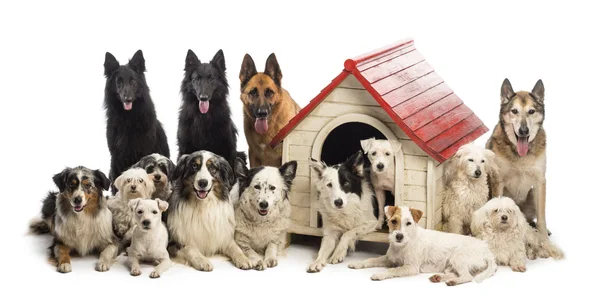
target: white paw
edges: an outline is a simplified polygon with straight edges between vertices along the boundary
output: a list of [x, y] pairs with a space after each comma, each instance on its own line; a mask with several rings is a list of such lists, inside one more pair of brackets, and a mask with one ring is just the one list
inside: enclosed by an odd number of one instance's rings
[[377, 273], [372, 276], [371, 275], [371, 280], [375, 281], [379, 281], [384, 280], [389, 278], [389, 276], [384, 272], [379, 272], [381, 273]]
[[138, 269], [138, 268], [134, 268], [130, 270], [130, 274], [133, 276], [137, 276], [141, 275], [141, 270]]
[[100, 272], [104, 272], [109, 270], [110, 268], [110, 264], [102, 261], [98, 261], [95, 267], [95, 270]]
[[266, 265], [265, 261], [261, 260], [255, 264], [254, 265], [254, 269], [259, 271], [263, 271], [263, 270], [267, 269], [267, 265]]
[[213, 266], [209, 260], [202, 258], [197, 258], [193, 260], [192, 260], [191, 264], [194, 269], [201, 271], [211, 271], [213, 270]]
[[337, 264], [343, 262], [347, 254], [347, 251], [343, 251], [339, 252], [336, 252], [332, 255], [328, 261], [328, 263], [333, 264]]
[[269, 259], [265, 259], [265, 260], [267, 267], [272, 268], [278, 265], [278, 262], [276, 258], [267, 258]]
[[253, 268], [252, 262], [247, 258], [245, 256], [244, 258], [236, 260], [234, 260], [234, 266], [238, 268], [243, 270], [247, 270]]
[[72, 268], [70, 263], [61, 263], [63, 264], [59, 264], [57, 268], [57, 271], [63, 273], [68, 273], [72, 271]]
[[319, 272], [324, 268], [325, 264], [326, 263], [317, 262], [313, 262], [309, 267], [307, 270], [308, 273], [314, 273]]
[[153, 270], [149, 276], [151, 278], [158, 278], [160, 277], [160, 273], [158, 271], [154, 270], [154, 272]]
[[524, 265], [514, 265], [516, 266], [511, 266], [511, 269], [516, 272], [525, 272], [526, 270], [526, 266]]
[[364, 265], [360, 262], [355, 262], [348, 264], [348, 267], [351, 269], [360, 269], [364, 268]]

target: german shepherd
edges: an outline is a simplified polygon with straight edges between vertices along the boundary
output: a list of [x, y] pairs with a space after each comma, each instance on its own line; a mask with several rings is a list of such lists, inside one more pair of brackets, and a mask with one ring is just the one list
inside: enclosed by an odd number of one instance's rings
[[281, 85], [282, 73], [275, 54], [271, 53], [267, 59], [264, 72], [257, 72], [254, 62], [250, 55], [246, 54], [243, 60], [239, 76], [241, 84], [241, 100], [244, 106], [244, 130], [249, 149], [249, 159], [251, 168], [262, 166], [273, 166], [278, 167], [282, 165], [282, 146], [272, 149], [268, 144], [273, 138], [300, 110], [300, 106], [293, 100], [288, 92]]
[[507, 196], [515, 200], [530, 224], [538, 229], [540, 233], [549, 234], [547, 230], [545, 213], [546, 197], [546, 135], [543, 125], [545, 114], [544, 98], [545, 92], [542, 80], [538, 80], [531, 92], [525, 91], [514, 92], [509, 80], [505, 79], [501, 87], [501, 106], [499, 122], [495, 127], [491, 136], [485, 147], [493, 151], [499, 170], [490, 176], [490, 197]]

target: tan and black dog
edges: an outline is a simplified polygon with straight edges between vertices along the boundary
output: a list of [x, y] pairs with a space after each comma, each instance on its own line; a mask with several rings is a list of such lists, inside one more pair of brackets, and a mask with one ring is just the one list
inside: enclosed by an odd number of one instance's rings
[[546, 225], [545, 209], [546, 201], [546, 135], [543, 125], [545, 114], [544, 98], [545, 94], [544, 86], [541, 80], [538, 80], [531, 92], [525, 91], [514, 92], [508, 79], [504, 79], [501, 89], [501, 106], [499, 122], [495, 127], [491, 136], [485, 147], [493, 151], [499, 169], [498, 173], [490, 176], [490, 197], [505, 196], [511, 197], [521, 209], [530, 224], [538, 229], [542, 233], [548, 233]]
[[272, 149], [268, 144], [274, 137], [300, 110], [300, 106], [293, 100], [288, 92], [281, 85], [282, 73], [275, 54], [271, 53], [267, 59], [264, 72], [257, 72], [255, 64], [250, 55], [246, 54], [242, 64], [239, 76], [241, 84], [241, 100], [244, 106], [244, 130], [249, 148], [250, 168], [262, 166], [273, 166], [278, 167], [282, 165], [282, 146]]

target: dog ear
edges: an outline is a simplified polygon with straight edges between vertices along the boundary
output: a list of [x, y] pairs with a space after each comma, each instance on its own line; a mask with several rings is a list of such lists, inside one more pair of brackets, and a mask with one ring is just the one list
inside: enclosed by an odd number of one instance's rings
[[484, 232], [486, 227], [488, 227], [489, 223], [489, 216], [488, 209], [489, 205], [487, 203], [483, 205], [483, 206], [472, 213], [471, 222], [470, 228], [473, 235], [477, 237], [478, 236]]
[[210, 62], [213, 65], [219, 69], [220, 71], [225, 72], [226, 70], [225, 59], [224, 54], [222, 49], [219, 49], [219, 50], [215, 55]]
[[128, 202], [128, 206], [130, 210], [131, 211], [133, 212], [134, 211], [138, 204], [142, 199], [143, 198], [134, 198]]
[[189, 156], [189, 154], [184, 154], [179, 157], [178, 162], [174, 170], [173, 169], [172, 179], [175, 180], [182, 178], [187, 166], [187, 159]]
[[153, 193], [156, 191], [156, 186], [152, 179], [146, 174], [143, 176], [146, 190], [146, 194], [148, 198], [152, 198]]
[[107, 177], [102, 171], [98, 170], [94, 170], [93, 172], [94, 176], [94, 180], [96, 187], [100, 188], [104, 190], [108, 191], [110, 187], [110, 181]]
[[142, 50], [138, 50], [129, 61], [128, 65], [132, 69], [139, 74], [141, 74], [146, 71], [145, 64], [145, 60], [143, 56]]
[[294, 179], [296, 175], [297, 165], [297, 161], [290, 161], [288, 162], [283, 164], [279, 169], [279, 171], [283, 178], [286, 185], [288, 192], [291, 188], [291, 186]]
[[390, 220], [391, 219], [398, 208], [397, 206], [385, 206], [384, 208], [384, 212], [387, 219], [388, 220]]
[[363, 175], [363, 170], [364, 160], [363, 156], [362, 151], [359, 150], [350, 157], [345, 163], [346, 166], [351, 169], [354, 173], [360, 177], [364, 176]]
[[309, 161], [309, 165], [317, 174], [319, 179], [321, 179], [323, 175], [323, 173], [326, 167], [325, 163], [321, 161], [319, 161], [313, 158], [310, 158]]
[[161, 212], [165, 212], [168, 208], [169, 207], [169, 203], [160, 199], [156, 199], [158, 206], [158, 207]]
[[253, 60], [249, 54], [245, 54], [240, 71], [239, 76], [241, 84], [241, 88], [244, 88], [245, 86], [252, 77], [257, 74], [257, 72], [255, 64]]
[[265, 69], [264, 73], [271, 77], [274, 81], [277, 86], [281, 87], [281, 85], [282, 73], [276, 57], [274, 53], [271, 53], [268, 57], [266, 62]]
[[510, 82], [506, 77], [502, 84], [501, 89], [501, 103], [504, 104], [508, 103], [508, 102], [515, 94], [515, 93]]
[[541, 79], [539, 79], [536, 83], [534, 87], [531, 92], [531, 94], [538, 102], [542, 104], [544, 103], [545, 93], [545, 88], [543, 83]]
[[174, 170], [175, 170], [175, 166], [173, 162], [169, 159], [167, 157], [167, 174], [166, 174], [170, 182], [173, 178]]
[[367, 154], [371, 146], [375, 140], [374, 136], [373, 138], [365, 139], [360, 141], [361, 147], [364, 153]]
[[190, 72], [197, 68], [197, 67], [200, 63], [200, 61], [194, 52], [190, 49], [189, 48], [186, 57], [184, 71], [189, 72]]
[[125, 175], [121, 174], [113, 182], [115, 187], [120, 190], [124, 184], [124, 176]]
[[235, 184], [236, 180], [233, 170], [233, 169], [227, 160], [226, 159], [218, 155], [214, 155], [215, 159], [219, 168], [219, 176], [224, 183], [227, 187], [229, 190]]
[[397, 140], [393, 139], [388, 141], [390, 142], [390, 143], [395, 154], [401, 151], [402, 149], [402, 144]]
[[241, 158], [237, 157], [236, 158], [234, 162], [234, 173], [237, 178], [244, 180], [248, 177], [248, 173], [249, 171], [245, 163]]
[[423, 214], [424, 213], [420, 210], [412, 208], [409, 209], [409, 210], [412, 216], [415, 223], [418, 223], [421, 218]]
[[55, 184], [58, 188], [60, 192], [63, 192], [65, 189], [67, 185], [67, 180], [68, 174], [71, 169], [71, 168], [68, 167], [64, 169], [59, 173], [58, 173], [53, 176], [53, 180]]
[[105, 56], [104, 69], [104, 74], [107, 78], [109, 76], [117, 70], [120, 66], [119, 62], [117, 60], [110, 52], [106, 52]]

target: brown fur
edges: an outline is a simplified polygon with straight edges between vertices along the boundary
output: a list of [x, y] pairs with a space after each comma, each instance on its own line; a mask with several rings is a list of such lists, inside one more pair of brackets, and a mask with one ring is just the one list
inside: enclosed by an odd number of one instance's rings
[[71, 262], [71, 256], [70, 258], [71, 249], [67, 246], [63, 244], [57, 244], [55, 247], [55, 251], [57, 262], [58, 265]]
[[[401, 211], [400, 207], [394, 206], [386, 206], [386, 217], [389, 222], [389, 231], [390, 233], [401, 228], [402, 211]], [[413, 218], [416, 224], [422, 218], [423, 212], [417, 209], [409, 208], [411, 214]]]
[[[87, 200], [87, 203], [83, 211], [87, 214], [93, 215], [97, 213], [99, 209], [98, 206], [99, 206], [98, 199], [98, 191], [96, 190], [86, 190], [85, 192], [85, 196]], [[92, 181], [88, 179], [81, 181], [84, 185], [91, 182]]]

